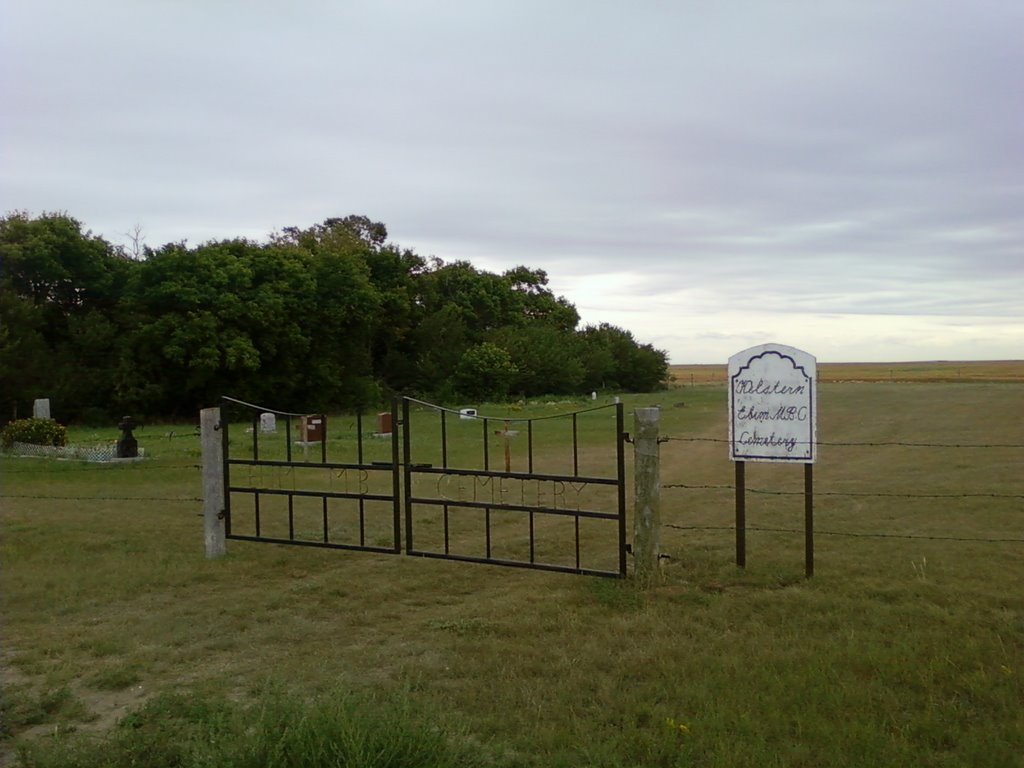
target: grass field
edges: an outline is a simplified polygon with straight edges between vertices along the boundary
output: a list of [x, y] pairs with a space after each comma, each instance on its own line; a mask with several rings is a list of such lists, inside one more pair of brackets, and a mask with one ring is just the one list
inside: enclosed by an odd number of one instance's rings
[[[967, 362], [935, 361], [885, 363], [834, 363], [818, 361], [818, 377], [820, 382], [967, 382], [1024, 382], [1024, 365], [1019, 361], [973, 361]], [[725, 382], [727, 367], [725, 363], [718, 365], [670, 365], [670, 374], [676, 386]]]
[[[198, 442], [188, 425], [146, 428], [137, 433], [146, 461], [116, 466], [36, 459], [2, 458], [3, 761], [17, 765], [194, 765], [809, 766], [1019, 766], [1024, 761], [1024, 364], [996, 364], [984, 374], [950, 362], [907, 384], [910, 372], [851, 365], [848, 381], [833, 382], [822, 365], [816, 497], [816, 576], [803, 579], [802, 474], [794, 467], [747, 465], [747, 568], [734, 567], [732, 464], [727, 460], [725, 394], [721, 381], [623, 399], [628, 407], [662, 405], [662, 581], [646, 591], [629, 582], [396, 556], [229, 542], [227, 557], [209, 562], [203, 555]], [[323, 733], [376, 753], [422, 744], [434, 757], [383, 762], [273, 762], [265, 757], [302, 749], [269, 744], [270, 734], [301, 734], [308, 754], [324, 752]], [[388, 746], [336, 727], [370, 711]], [[112, 439], [117, 431], [72, 430], [72, 440]], [[241, 745], [230, 759], [212, 749], [217, 740]], [[516, 414], [571, 408], [541, 403]]]

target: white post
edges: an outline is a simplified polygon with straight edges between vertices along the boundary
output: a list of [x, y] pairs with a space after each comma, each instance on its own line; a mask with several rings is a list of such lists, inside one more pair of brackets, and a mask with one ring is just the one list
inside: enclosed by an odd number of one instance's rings
[[634, 434], [635, 488], [634, 553], [636, 578], [643, 585], [649, 585], [656, 581], [659, 575], [660, 515], [660, 482], [659, 429], [660, 409], [655, 407], [635, 409]]
[[225, 501], [223, 451], [220, 418], [220, 408], [209, 408], [201, 410], [201, 432], [202, 456], [205, 547], [207, 559], [225, 555], [225, 529], [223, 515], [225, 511]]

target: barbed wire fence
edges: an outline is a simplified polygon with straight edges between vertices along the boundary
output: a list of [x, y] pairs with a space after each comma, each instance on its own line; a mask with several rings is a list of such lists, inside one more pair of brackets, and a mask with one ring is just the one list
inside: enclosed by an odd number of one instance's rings
[[[1021, 502], [1020, 513], [1024, 522], [1024, 493], [1011, 489], [973, 489], [957, 492], [868, 490], [860, 491], [830, 490], [826, 488], [813, 491], [816, 498], [943, 500], [991, 499]], [[167, 463], [148, 462], [131, 465], [118, 465], [105, 462], [80, 462], [63, 464], [57, 473], [49, 462], [40, 462], [31, 466], [8, 466], [2, 471], [5, 476], [29, 475], [48, 476], [72, 472], [110, 472], [128, 466], [141, 469], [147, 473], [203, 469], [195, 460]], [[817, 527], [814, 535], [861, 539], [891, 539], [1008, 544], [1024, 544], [1024, 536], [973, 536], [924, 533], [904, 533], [880, 530], [828, 530]], [[907, 448], [946, 451], [982, 452], [988, 450], [1024, 451], [1024, 443], [915, 442], [907, 441], [818, 441], [817, 446], [840, 448]], [[71, 501], [137, 502], [141, 501], [201, 503], [203, 497], [192, 495], [168, 496], [137, 494], [72, 495], [56, 493], [10, 493], [6, 485], [0, 487], [0, 498]], [[729, 483], [705, 483], [661, 482], [661, 490], [696, 493], [736, 494], [736, 485]], [[736, 530], [734, 525], [663, 523], [664, 528], [686, 532], [728, 532]], [[721, 438], [661, 436], [658, 442], [666, 444], [728, 444], [728, 440]], [[804, 491], [753, 487], [746, 485], [745, 493], [769, 497], [794, 497], [803, 495]], [[801, 534], [804, 530], [793, 527], [763, 525], [746, 525], [746, 531], [770, 533]], [[158, 440], [198, 439], [198, 434], [191, 432], [170, 433], [158, 436]], [[729, 507], [726, 499], [719, 503], [722, 509]], [[1024, 484], [1024, 470], [1019, 476]]]
[[[1022, 502], [1019, 512], [1024, 523], [1024, 492], [1017, 492], [1012, 486], [1007, 489], [972, 489], [959, 492], [868, 490], [860, 491], [814, 490], [814, 498], [888, 499], [955, 500], [988, 499], [1017, 501]], [[914, 442], [908, 441], [818, 441], [817, 446], [841, 448], [907, 448], [932, 450], [976, 452], [990, 450], [1024, 450], [1024, 443]], [[942, 535], [927, 533], [902, 533], [878, 530], [870, 531], [826, 530], [816, 527], [814, 533], [821, 536], [873, 539], [893, 539], [991, 543], [995, 544], [1024, 543], [1024, 536], [986, 536]], [[661, 489], [689, 492], [709, 492], [735, 494], [738, 488], [732, 483], [702, 483], [662, 482]], [[662, 522], [662, 527], [682, 531], [703, 531], [736, 532], [736, 525], [684, 524]], [[704, 443], [728, 445], [730, 441], [722, 438], [661, 436], [659, 442], [664, 443], [695, 444]], [[805, 490], [786, 490], [752, 487], [746, 484], [744, 493], [771, 497], [804, 496]], [[774, 533], [803, 534], [804, 529], [769, 525], [745, 525], [747, 531]], [[1024, 470], [1018, 476], [1024, 483]]]

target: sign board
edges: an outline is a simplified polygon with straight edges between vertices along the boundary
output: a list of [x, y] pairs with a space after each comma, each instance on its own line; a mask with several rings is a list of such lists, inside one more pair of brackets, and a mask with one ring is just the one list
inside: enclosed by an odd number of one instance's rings
[[750, 461], [814, 463], [816, 448], [816, 359], [810, 354], [794, 348], [776, 344], [765, 344], [744, 350], [730, 357], [728, 365], [730, 458], [734, 461]]

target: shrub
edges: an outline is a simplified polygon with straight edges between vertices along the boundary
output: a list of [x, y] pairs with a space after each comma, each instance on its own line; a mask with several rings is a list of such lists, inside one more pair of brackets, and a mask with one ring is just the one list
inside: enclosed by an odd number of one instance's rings
[[519, 372], [507, 351], [490, 342], [484, 342], [468, 349], [463, 355], [456, 369], [454, 379], [456, 389], [466, 398], [473, 400], [501, 400], [506, 397], [515, 378]]
[[5, 425], [0, 437], [3, 447], [8, 448], [17, 442], [39, 445], [54, 446], [63, 446], [67, 444], [67, 438], [66, 427], [51, 419], [42, 419], [33, 418], [12, 421]]

